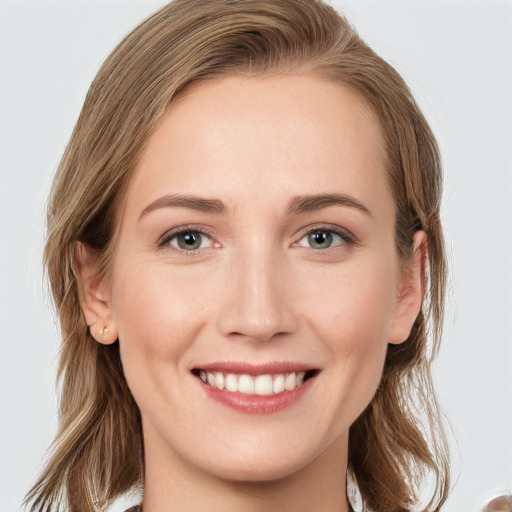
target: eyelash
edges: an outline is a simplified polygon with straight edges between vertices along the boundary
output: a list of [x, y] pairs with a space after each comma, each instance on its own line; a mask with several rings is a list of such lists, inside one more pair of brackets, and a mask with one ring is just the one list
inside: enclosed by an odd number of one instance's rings
[[214, 246], [219, 247], [221, 245], [213, 241], [214, 235], [212, 231], [208, 230], [203, 227], [191, 225], [187, 225], [174, 228], [168, 231], [161, 236], [158, 242], [158, 248], [161, 249], [169, 248], [187, 256], [192, 256], [200, 249], [190, 249], [192, 250], [181, 249], [177, 247], [173, 247], [169, 244], [172, 240], [180, 235], [188, 233], [199, 234], [207, 237], [211, 239]]
[[[182, 249], [177, 247], [171, 246], [170, 242], [180, 235], [188, 233], [197, 234], [208, 237], [211, 241], [213, 246], [218, 249], [221, 245], [214, 241], [214, 233], [200, 226], [188, 225], [174, 228], [163, 234], [158, 241], [158, 249], [170, 248], [186, 256], [192, 256], [198, 253], [199, 249]], [[354, 236], [348, 232], [336, 226], [326, 225], [316, 225], [305, 230], [301, 233], [298, 241], [292, 244], [293, 247], [299, 247], [309, 248], [299, 244], [305, 238], [316, 232], [329, 234], [338, 236], [343, 240], [341, 244], [333, 247], [321, 248], [308, 247], [317, 252], [327, 251], [329, 249], [334, 250], [345, 245], [353, 246], [358, 244]]]
[[321, 233], [330, 233], [328, 234], [339, 236], [342, 242], [341, 244], [333, 247], [330, 246], [325, 249], [309, 247], [311, 249], [317, 252], [321, 252], [329, 250], [335, 250], [346, 245], [351, 246], [357, 245], [356, 238], [348, 231], [337, 226], [329, 225], [317, 225], [308, 228], [302, 232], [298, 241], [291, 244], [295, 247], [306, 247], [301, 245], [300, 246], [300, 241], [316, 232]]

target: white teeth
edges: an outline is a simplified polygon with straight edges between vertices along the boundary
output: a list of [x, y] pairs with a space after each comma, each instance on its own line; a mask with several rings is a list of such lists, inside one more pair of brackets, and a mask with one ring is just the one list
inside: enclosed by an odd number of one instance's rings
[[224, 375], [221, 373], [215, 373], [214, 380], [214, 384], [216, 388], [220, 389], [224, 389], [224, 380], [225, 382]]
[[286, 378], [284, 383], [285, 389], [285, 390], [289, 391], [294, 389], [297, 385], [296, 374], [294, 373], [290, 373]]
[[255, 378], [254, 383], [254, 393], [258, 395], [269, 395], [273, 394], [273, 386], [272, 377], [269, 375], [260, 375]]
[[266, 374], [253, 377], [246, 374], [239, 375], [231, 373], [225, 374], [222, 372], [206, 372], [201, 370], [198, 377], [206, 384], [217, 389], [233, 392], [238, 392], [246, 394], [263, 396], [281, 393], [285, 391], [290, 391], [304, 384], [306, 372], [294, 372], [287, 374]]
[[274, 380], [273, 385], [273, 392], [276, 393], [280, 393], [284, 391], [285, 389], [285, 379], [284, 375], [280, 374], [279, 373]]
[[252, 378], [248, 375], [242, 375], [239, 377], [238, 384], [238, 391], [245, 394], [255, 394], [254, 386], [254, 382]]
[[225, 382], [225, 386], [226, 390], [233, 392], [236, 392], [238, 389], [238, 382], [237, 377], [233, 374], [228, 374], [226, 377]]

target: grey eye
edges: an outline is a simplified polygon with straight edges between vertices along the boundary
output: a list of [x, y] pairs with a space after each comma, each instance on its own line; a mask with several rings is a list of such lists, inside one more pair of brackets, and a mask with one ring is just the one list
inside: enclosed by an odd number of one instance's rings
[[308, 235], [308, 242], [311, 247], [315, 249], [324, 249], [328, 248], [332, 245], [333, 241], [333, 235], [331, 232], [323, 230], [325, 231], [315, 231], [309, 234]]
[[170, 240], [170, 245], [178, 249], [186, 251], [191, 251], [201, 249], [212, 246], [212, 242], [211, 238], [207, 235], [198, 231], [189, 230], [179, 233], [175, 234]]
[[316, 250], [320, 250], [338, 246], [343, 244], [345, 241], [344, 237], [338, 233], [328, 229], [315, 229], [300, 239], [297, 245], [303, 247], [308, 247]]

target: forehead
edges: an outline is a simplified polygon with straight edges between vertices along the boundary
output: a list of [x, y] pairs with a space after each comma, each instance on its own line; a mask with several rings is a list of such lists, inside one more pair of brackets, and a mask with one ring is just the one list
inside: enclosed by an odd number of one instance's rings
[[310, 193], [329, 193], [333, 187], [350, 188], [357, 194], [359, 189], [387, 187], [384, 169], [384, 145], [378, 121], [367, 103], [345, 86], [309, 75], [292, 75], [257, 78], [232, 76], [196, 84], [185, 90], [169, 109], [158, 128], [152, 136], [137, 166], [128, 190], [127, 203], [153, 200], [165, 193], [177, 193], [227, 197], [228, 202], [240, 199], [243, 192], [249, 190], [263, 198], [278, 187], [280, 194], [300, 194], [308, 187]]

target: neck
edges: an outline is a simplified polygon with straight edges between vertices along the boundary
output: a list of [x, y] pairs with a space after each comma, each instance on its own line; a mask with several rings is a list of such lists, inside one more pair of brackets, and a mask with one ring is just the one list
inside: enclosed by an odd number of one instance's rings
[[178, 512], [197, 510], [207, 510], [211, 512], [224, 512], [234, 510], [244, 510], [244, 512], [261, 512], [271, 510], [290, 512], [306, 510], [322, 510], [322, 512], [344, 512], [350, 510], [346, 496], [347, 444], [347, 436], [335, 440], [326, 450], [300, 470], [276, 480], [266, 481], [241, 481], [227, 480], [201, 471], [178, 460], [172, 460], [150, 443], [145, 443], [145, 460], [146, 470], [143, 508], [144, 512]]

